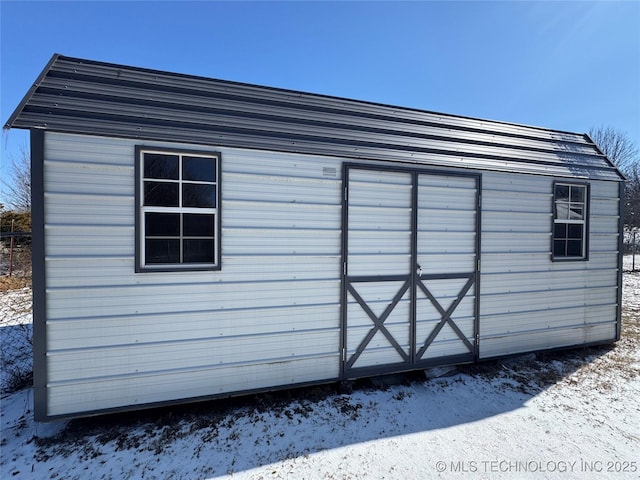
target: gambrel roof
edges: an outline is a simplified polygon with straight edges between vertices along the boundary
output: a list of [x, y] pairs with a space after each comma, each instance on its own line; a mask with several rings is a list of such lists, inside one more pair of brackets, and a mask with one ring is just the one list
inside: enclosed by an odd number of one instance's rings
[[346, 99], [80, 59], [55, 54], [6, 124], [5, 128], [37, 128], [70, 133], [166, 141], [336, 156], [352, 159], [369, 159], [428, 165], [620, 181], [624, 178], [587, 135]]

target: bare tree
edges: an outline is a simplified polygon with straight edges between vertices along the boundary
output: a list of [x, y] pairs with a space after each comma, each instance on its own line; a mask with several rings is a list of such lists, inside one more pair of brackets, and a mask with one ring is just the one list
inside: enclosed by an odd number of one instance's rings
[[7, 177], [2, 179], [2, 185], [5, 191], [5, 198], [7, 204], [5, 208], [19, 212], [27, 212], [31, 210], [31, 167], [29, 149], [23, 145], [18, 156], [11, 156]]
[[617, 130], [610, 126], [608, 127], [590, 128], [589, 135], [602, 151], [625, 175], [629, 174], [638, 163], [640, 154], [638, 148], [625, 132]]
[[625, 203], [624, 218], [625, 224], [629, 227], [640, 227], [640, 161], [635, 161], [628, 169], [626, 173], [627, 179], [625, 186]]
[[624, 222], [627, 227], [636, 227], [640, 226], [640, 152], [638, 148], [625, 132], [619, 131], [611, 127], [601, 127], [597, 128], [593, 128], [589, 131], [589, 135], [607, 157], [620, 169], [627, 179], [625, 186], [625, 197]]

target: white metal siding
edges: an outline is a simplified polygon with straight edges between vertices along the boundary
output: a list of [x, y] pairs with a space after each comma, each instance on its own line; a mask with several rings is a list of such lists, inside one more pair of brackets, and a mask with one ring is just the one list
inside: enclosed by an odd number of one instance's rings
[[[210, 147], [222, 153], [222, 272], [134, 273], [135, 222], [134, 179], [134, 148], [136, 141], [51, 133], [45, 133], [45, 200], [47, 315], [48, 415], [60, 415], [333, 378], [339, 375], [340, 221], [341, 161], [334, 159]], [[149, 145], [202, 150], [202, 145], [144, 142]]]
[[[616, 329], [618, 226], [618, 186], [617, 182], [590, 181], [591, 194], [589, 234], [589, 261], [551, 262], [552, 195], [554, 178], [508, 174], [484, 173], [483, 177], [482, 212], [480, 358], [615, 339]], [[571, 179], [554, 179], [571, 182]]]
[[[222, 271], [214, 272], [135, 273], [134, 145], [142, 142], [46, 132], [44, 168], [45, 194], [48, 415], [54, 416], [337, 378], [340, 370], [340, 322], [342, 159], [211, 147], [222, 152]], [[480, 358], [615, 339], [616, 331], [618, 236], [618, 182], [590, 181], [589, 261], [551, 262], [552, 182], [567, 179], [511, 173], [483, 172], [481, 221]], [[402, 275], [411, 272], [411, 174], [355, 170], [349, 186], [349, 275]], [[473, 271], [475, 256], [475, 194], [473, 178], [420, 174], [419, 178], [417, 250], [424, 274]], [[373, 323], [351, 296], [347, 297], [350, 334], [346, 350], [352, 354]], [[407, 325], [410, 300], [408, 291], [384, 324], [406, 352], [410, 349]], [[399, 355], [378, 331], [357, 364], [367, 366], [401, 361]], [[374, 312], [379, 316], [403, 282], [357, 286]], [[429, 358], [465, 353], [466, 348], [447, 324], [427, 352]], [[475, 298], [470, 292], [455, 310], [455, 322], [471, 342]], [[417, 337], [425, 337], [441, 317], [427, 301], [418, 310]], [[445, 306], [457, 298], [461, 281], [437, 281], [427, 285]], [[149, 145], [203, 150], [202, 145], [144, 142]]]
[[[418, 206], [417, 260], [423, 274], [470, 274], [476, 271], [476, 214], [477, 181], [475, 177], [467, 177], [428, 175], [418, 175]], [[418, 288], [416, 311], [416, 349], [420, 349], [433, 330], [440, 323], [442, 315]], [[468, 348], [449, 325], [445, 324], [422, 357], [423, 359], [470, 353]], [[468, 279], [463, 277], [452, 279], [423, 280], [424, 285], [440, 304], [443, 309], [447, 309], [456, 301]], [[472, 288], [451, 314], [452, 320], [471, 344], [475, 344], [475, 296]]]
[[[393, 275], [408, 275], [411, 270], [412, 177], [411, 173], [374, 170], [351, 169], [349, 175], [348, 238], [348, 272], [350, 276]], [[350, 291], [347, 295], [346, 356], [350, 361], [375, 324]], [[404, 284], [403, 281], [357, 282], [353, 286], [378, 319]], [[403, 358], [382, 332], [378, 330], [354, 363], [354, 367], [368, 367], [402, 362]], [[410, 292], [406, 291], [383, 325], [407, 355], [410, 348]]]

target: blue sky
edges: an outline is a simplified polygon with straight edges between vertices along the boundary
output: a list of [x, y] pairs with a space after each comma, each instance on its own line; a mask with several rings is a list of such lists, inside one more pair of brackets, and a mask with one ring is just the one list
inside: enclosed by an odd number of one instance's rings
[[[640, 2], [195, 2], [89, 2], [41, 2], [0, 0], [1, 32], [1, 120], [3, 125], [53, 53], [137, 66], [358, 99], [436, 111], [579, 132], [604, 124], [626, 132], [640, 147]], [[13, 130], [2, 133], [2, 173], [6, 171], [7, 158], [16, 153], [29, 136], [21, 131]]]

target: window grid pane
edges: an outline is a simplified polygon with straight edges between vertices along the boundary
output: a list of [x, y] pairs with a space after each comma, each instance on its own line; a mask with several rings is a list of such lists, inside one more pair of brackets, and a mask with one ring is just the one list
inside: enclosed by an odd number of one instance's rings
[[142, 190], [142, 223], [141, 227], [143, 264], [152, 266], [189, 264], [216, 265], [218, 242], [216, 235], [218, 156], [210, 156], [187, 154], [141, 152]]
[[553, 231], [552, 254], [554, 258], [585, 258], [586, 254], [585, 248], [586, 212], [587, 189], [586, 185], [556, 184], [554, 188], [554, 226]]

